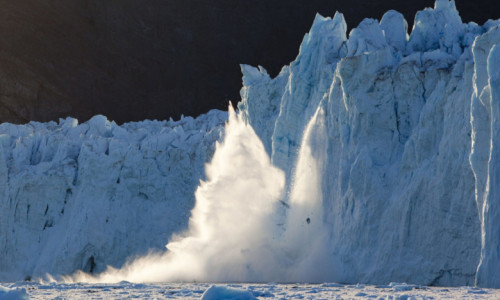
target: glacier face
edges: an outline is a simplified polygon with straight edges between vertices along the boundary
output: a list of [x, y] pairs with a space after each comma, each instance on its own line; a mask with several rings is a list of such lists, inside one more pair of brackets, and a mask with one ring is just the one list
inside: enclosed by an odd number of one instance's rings
[[498, 45], [500, 38], [500, 30], [495, 28], [477, 39], [474, 44], [473, 51], [475, 64], [474, 75], [474, 89], [471, 107], [472, 138], [471, 165], [476, 178], [476, 198], [481, 224], [481, 254], [476, 279], [477, 284], [487, 286], [500, 287], [500, 227], [498, 221], [500, 217], [500, 196], [498, 192], [500, 159], [498, 149], [500, 145], [498, 140], [500, 124], [499, 119], [500, 82], [499, 78], [500, 56]]
[[274, 164], [286, 170], [289, 182], [293, 176], [304, 130], [316, 111], [324, 110], [327, 126], [326, 160], [317, 156], [321, 169], [322, 219], [329, 233], [327, 244], [336, 269], [331, 281], [385, 283], [395, 280], [438, 285], [477, 285], [500, 287], [498, 207], [500, 200], [495, 194], [497, 184], [495, 130], [497, 126], [495, 105], [499, 62], [495, 45], [499, 43], [497, 21], [490, 21], [482, 26], [473, 23], [463, 24], [452, 0], [437, 0], [435, 7], [417, 13], [412, 33], [407, 37], [406, 22], [400, 13], [388, 11], [380, 21], [366, 19], [346, 37], [344, 19], [339, 13], [333, 19], [317, 16], [310, 33], [305, 37], [297, 59], [275, 79], [270, 79], [264, 71], [244, 66], [241, 111], [266, 145], [273, 145], [268, 152]]
[[43, 124], [34, 122], [24, 125], [0, 124], [0, 131], [0, 191], [2, 198], [0, 205], [0, 280], [17, 280], [49, 274], [67, 274], [79, 269], [96, 272], [101, 271], [108, 265], [120, 267], [130, 255], [144, 254], [151, 250], [162, 250], [173, 233], [185, 230], [194, 201], [193, 193], [203, 175], [204, 164], [212, 157], [216, 141], [221, 139], [227, 114], [219, 111], [213, 111], [196, 119], [188, 117], [176, 122], [146, 121], [119, 126], [102, 116], [97, 116], [79, 126], [77, 120], [69, 118], [58, 123]]
[[[437, 0], [435, 6], [417, 13], [412, 33], [407, 35], [407, 23], [399, 12], [388, 11], [380, 21], [367, 19], [347, 35], [343, 15], [337, 12], [333, 18], [316, 17], [310, 32], [305, 36], [297, 59], [272, 79], [262, 67], [242, 66], [243, 84], [239, 113], [258, 135], [273, 165], [283, 170], [286, 179], [284, 195], [276, 219], [287, 245], [278, 257], [289, 264], [297, 263], [293, 280], [335, 281], [345, 283], [387, 283], [392, 281], [434, 285], [474, 285], [500, 288], [500, 198], [498, 194], [500, 156], [497, 152], [500, 51], [496, 45], [500, 43], [500, 21], [489, 21], [481, 26], [474, 23], [463, 24], [452, 0]], [[186, 118], [178, 122], [141, 122], [118, 126], [99, 116], [80, 126], [71, 118], [56, 124], [0, 125], [0, 194], [0, 279], [11, 280], [45, 273], [60, 274], [76, 270], [101, 271], [106, 264], [120, 266], [128, 256], [145, 253], [149, 249], [161, 249], [172, 234], [186, 228], [190, 210], [194, 205], [194, 191], [203, 173], [204, 163], [213, 156], [215, 141], [222, 139], [225, 113], [215, 111], [196, 119]], [[266, 268], [275, 269], [271, 261], [263, 260]], [[219, 174], [212, 165], [210, 174]], [[199, 188], [213, 186], [208, 182]]]

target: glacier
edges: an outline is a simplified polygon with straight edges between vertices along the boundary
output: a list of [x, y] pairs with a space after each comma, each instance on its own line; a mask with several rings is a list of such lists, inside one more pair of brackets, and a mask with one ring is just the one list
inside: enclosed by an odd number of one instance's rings
[[[492, 196], [492, 186], [498, 185], [494, 178], [494, 127], [495, 79], [498, 61], [494, 49], [499, 40], [499, 21], [489, 21], [482, 26], [473, 23], [463, 24], [453, 1], [439, 0], [434, 6], [417, 13], [411, 35], [407, 35], [407, 24], [402, 15], [394, 11], [387, 12], [380, 20], [366, 19], [346, 37], [345, 21], [339, 12], [332, 19], [317, 16], [310, 32], [305, 36], [297, 59], [272, 80], [263, 69], [242, 68], [244, 76], [240, 110], [268, 147], [273, 163], [286, 171], [288, 180], [294, 176], [299, 149], [304, 146], [302, 133], [316, 111], [323, 111], [327, 130], [326, 145], [320, 143], [319, 147], [326, 147], [326, 160], [319, 157], [321, 169], [322, 220], [329, 233], [327, 248], [338, 271], [332, 276], [334, 281], [385, 283], [396, 280], [436, 285], [472, 285], [500, 287], [499, 260], [498, 197]], [[272, 130], [268, 124], [276, 124]]]
[[147, 121], [118, 125], [102, 116], [97, 116], [82, 124], [71, 118], [45, 124], [33, 122], [25, 125], [0, 124], [0, 135], [0, 192], [2, 196], [0, 204], [0, 280], [21, 280], [42, 276], [46, 273], [55, 274], [69, 274], [78, 269], [90, 272], [102, 272], [107, 265], [120, 266], [126, 262], [127, 257], [162, 250], [172, 234], [185, 228], [194, 202], [193, 193], [200, 179], [204, 177], [203, 166], [212, 157], [216, 141], [223, 137], [223, 125], [228, 115], [220, 111], [213, 111], [196, 119], [189, 117], [176, 121]]
[[[100, 115], [82, 124], [71, 118], [46, 124], [0, 125], [0, 214], [0, 280], [9, 281], [50, 275], [69, 274], [77, 270], [99, 274], [108, 265], [119, 268], [131, 257], [154, 253], [136, 261], [153, 265], [165, 260], [162, 250], [166, 243], [171, 254], [165, 266], [181, 272], [155, 280], [256, 281], [288, 281], [386, 284], [392, 282], [450, 286], [471, 285], [500, 288], [500, 160], [498, 152], [500, 84], [500, 21], [489, 21], [484, 24], [463, 23], [453, 1], [437, 0], [434, 7], [418, 12], [410, 35], [403, 15], [389, 10], [380, 20], [366, 19], [348, 34], [343, 14], [337, 12], [332, 19], [317, 15], [309, 33], [305, 35], [296, 59], [272, 79], [263, 67], [242, 66], [243, 84], [237, 117], [230, 109], [228, 124], [226, 112], [214, 111], [199, 117], [166, 122], [150, 121], [117, 125]], [[179, 258], [176, 265], [170, 262], [184, 255], [197, 262], [189, 265]], [[156, 281], [148, 277], [127, 277], [132, 281]], [[127, 272], [140, 270], [131, 261]], [[183, 236], [170, 237], [183, 231]]]

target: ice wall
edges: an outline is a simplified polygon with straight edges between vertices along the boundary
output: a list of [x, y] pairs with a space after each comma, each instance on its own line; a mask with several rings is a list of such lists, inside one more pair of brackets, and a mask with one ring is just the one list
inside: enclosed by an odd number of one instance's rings
[[[437, 0], [435, 7], [418, 12], [410, 35], [402, 14], [389, 10], [380, 20], [366, 19], [347, 35], [345, 21], [339, 12], [332, 18], [316, 17], [310, 32], [305, 36], [297, 58], [274, 79], [261, 67], [242, 66], [243, 78], [242, 99], [234, 126], [250, 134], [239, 134], [225, 142], [208, 168], [210, 179], [198, 188], [209, 191], [209, 196], [199, 198], [190, 223], [198, 224], [199, 216], [210, 215], [212, 233], [202, 248], [186, 248], [190, 254], [210, 248], [193, 268], [205, 266], [203, 276], [194, 278], [187, 269], [182, 280], [232, 280], [258, 280], [265, 272], [267, 280], [359, 282], [370, 283], [408, 282], [429, 285], [474, 285], [500, 288], [500, 197], [497, 191], [500, 179], [498, 145], [500, 42], [499, 21], [490, 21], [481, 26], [474, 23], [463, 24], [452, 0]], [[221, 139], [226, 114], [214, 111], [203, 117], [172, 122], [146, 122], [116, 125], [99, 116], [80, 126], [71, 118], [56, 124], [0, 125], [0, 217], [0, 279], [11, 280], [45, 273], [60, 274], [79, 270], [98, 272], [107, 264], [120, 266], [128, 256], [163, 248], [171, 234], [185, 229], [194, 203], [194, 191], [204, 173], [204, 163], [213, 155], [215, 141]], [[283, 170], [285, 180], [282, 200], [272, 192], [276, 211], [254, 214], [245, 213], [238, 201], [271, 190], [264, 174], [270, 175], [266, 151], [273, 165]], [[245, 160], [245, 153], [256, 154], [266, 167]], [[251, 131], [241, 123], [241, 118], [253, 127]], [[193, 229], [206, 228], [203, 221]], [[263, 145], [253, 141], [256, 133]], [[152, 267], [159, 267], [153, 255]]]
[[[327, 279], [340, 282], [386, 283], [394, 280], [435, 285], [470, 285], [476, 283], [483, 286], [500, 287], [498, 206], [496, 164], [495, 139], [496, 113], [494, 104], [499, 57], [493, 46], [499, 43], [496, 22], [490, 21], [481, 27], [475, 23], [463, 24], [453, 1], [438, 0], [434, 6], [417, 13], [413, 30], [407, 35], [407, 24], [402, 15], [394, 11], [387, 12], [380, 21], [366, 19], [346, 37], [344, 19], [339, 13], [333, 19], [317, 16], [310, 33], [305, 37], [298, 58], [276, 78], [271, 79], [262, 71], [246, 66], [242, 67], [244, 84], [240, 109], [270, 149], [273, 163], [287, 171], [289, 181], [297, 171], [297, 155], [302, 135], [314, 112], [320, 107], [324, 110], [327, 126], [327, 157], [317, 157], [321, 170], [322, 219], [329, 232], [327, 245], [336, 269]], [[263, 114], [256, 109], [273, 113]]]
[[495, 27], [485, 34], [476, 39], [473, 50], [475, 64], [474, 75], [474, 90], [472, 98], [471, 114], [472, 132], [472, 148], [470, 160], [476, 179], [476, 200], [479, 212], [479, 217], [481, 221], [481, 254], [476, 277], [476, 285], [485, 286], [500, 287], [500, 196], [499, 192], [500, 174], [500, 154], [498, 150], [500, 133], [500, 107], [500, 73], [500, 55], [498, 46], [500, 42], [500, 27]]
[[0, 125], [0, 280], [12, 281], [49, 274], [67, 274], [79, 269], [89, 272], [100, 272], [108, 265], [120, 267], [129, 256], [145, 254], [149, 251], [162, 250], [172, 234], [183, 230], [187, 227], [190, 211], [194, 205], [194, 192], [204, 174], [204, 163], [210, 159], [215, 148], [215, 141], [221, 139], [227, 114], [218, 110], [196, 118], [185, 118], [176, 122], [147, 121], [119, 126], [102, 116], [97, 116], [80, 125], [77, 120], [69, 118], [56, 123], [31, 123], [21, 126], [4, 123]]

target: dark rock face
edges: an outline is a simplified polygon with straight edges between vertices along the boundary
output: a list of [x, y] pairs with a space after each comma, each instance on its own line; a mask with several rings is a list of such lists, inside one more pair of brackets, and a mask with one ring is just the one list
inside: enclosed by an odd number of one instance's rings
[[[131, 120], [178, 118], [181, 114], [194, 116], [214, 108], [225, 109], [229, 99], [238, 101], [241, 82], [239, 63], [262, 65], [274, 76], [281, 67], [294, 59], [303, 35], [308, 31], [316, 12], [330, 16], [337, 10], [343, 12], [351, 28], [367, 17], [380, 18], [387, 9], [395, 9], [403, 13], [411, 24], [416, 11], [434, 4], [434, 0], [382, 1], [350, 0], [211, 0], [43, 0], [0, 0], [0, 121], [20, 123], [31, 120], [44, 121], [72, 116], [84, 121], [96, 114], [103, 114], [120, 123]], [[458, 1], [457, 6], [464, 21], [473, 20], [481, 24], [488, 18], [500, 17], [500, 4], [495, 1]]]

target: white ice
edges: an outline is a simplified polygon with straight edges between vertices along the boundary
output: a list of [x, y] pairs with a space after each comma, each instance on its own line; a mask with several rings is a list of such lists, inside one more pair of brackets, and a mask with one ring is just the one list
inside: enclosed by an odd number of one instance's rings
[[[499, 21], [463, 24], [453, 1], [438, 0], [434, 6], [417, 13], [411, 34], [402, 15], [389, 10], [380, 20], [366, 19], [348, 35], [342, 13], [336, 13], [333, 19], [317, 15], [309, 33], [304, 38], [297, 59], [272, 79], [263, 67], [242, 66], [243, 84], [238, 114], [230, 112], [229, 126], [221, 128], [226, 114], [214, 111], [196, 119], [186, 118], [178, 122], [141, 122], [118, 126], [99, 115], [81, 126], [71, 118], [56, 124], [0, 125], [0, 195], [0, 279], [11, 281], [51, 273], [56, 276], [78, 270], [101, 272], [108, 265], [122, 267], [127, 256], [145, 254], [150, 248], [156, 252], [127, 264], [123, 270], [111, 270], [96, 277], [81, 274], [71, 280], [144, 282], [174, 280], [233, 281], [279, 281], [365, 283], [386, 285], [392, 282], [407, 282], [419, 285], [473, 285], [500, 288], [500, 210], [498, 153], [500, 82]], [[168, 253], [161, 250], [168, 243]]]
[[[226, 284], [194, 283], [171, 283], [141, 284], [126, 282], [122, 282], [114, 284], [88, 284], [84, 283], [66, 284], [25, 282], [6, 284], [10, 291], [26, 290], [31, 300], [42, 299], [129, 299], [133, 298], [144, 299], [180, 299], [185, 300], [206, 298], [234, 300], [251, 299], [375, 299], [394, 300], [461, 299], [475, 300], [480, 299], [500, 299], [500, 290], [470, 287], [429, 287], [395, 282], [384, 285], [345, 285], [333, 283], [313, 284], [296, 283], [292, 284], [279, 284], [275, 283], [259, 284], [238, 283]], [[9, 298], [17, 300], [22, 298]]]

